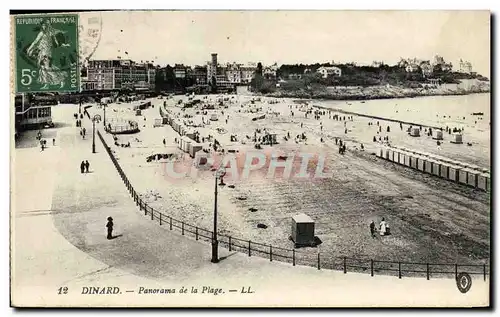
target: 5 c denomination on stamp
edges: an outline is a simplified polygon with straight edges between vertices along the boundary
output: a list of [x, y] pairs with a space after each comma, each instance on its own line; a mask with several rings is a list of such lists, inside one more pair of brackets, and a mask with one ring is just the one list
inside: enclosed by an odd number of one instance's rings
[[80, 90], [80, 83], [78, 37], [78, 14], [42, 15], [15, 16], [16, 74], [16, 93], [31, 92], [71, 92]]

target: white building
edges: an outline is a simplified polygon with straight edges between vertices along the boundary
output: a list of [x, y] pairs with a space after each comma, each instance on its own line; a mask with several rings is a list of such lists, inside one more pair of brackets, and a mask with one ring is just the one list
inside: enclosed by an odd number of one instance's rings
[[407, 65], [406, 64], [405, 71], [410, 73], [415, 72], [417, 72], [419, 70], [419, 66], [416, 64], [412, 63]]
[[274, 65], [267, 66], [263, 68], [263, 76], [266, 78], [272, 79], [276, 78], [278, 67], [277, 63], [272, 64]]
[[243, 83], [250, 83], [253, 78], [255, 74], [256, 68], [257, 68], [255, 64], [252, 64], [248, 65], [240, 66], [241, 75], [240, 75], [242, 84]]
[[431, 61], [423, 61], [420, 65], [421, 71], [422, 69], [422, 75], [425, 77], [431, 76], [433, 72], [433, 67], [430, 62]]
[[330, 67], [324, 67], [324, 66], [317, 69], [317, 72], [321, 74], [323, 78], [326, 78], [331, 76], [335, 76], [340, 77], [341, 75], [341, 69], [337, 67], [334, 66]]
[[460, 58], [459, 68], [459, 72], [464, 73], [471, 74], [472, 72], [472, 64], [468, 61], [464, 61], [461, 59]]
[[236, 63], [231, 63], [233, 64], [227, 64], [227, 66], [225, 72], [226, 77], [229, 82], [238, 84], [242, 82], [242, 72], [240, 68], [240, 65]]

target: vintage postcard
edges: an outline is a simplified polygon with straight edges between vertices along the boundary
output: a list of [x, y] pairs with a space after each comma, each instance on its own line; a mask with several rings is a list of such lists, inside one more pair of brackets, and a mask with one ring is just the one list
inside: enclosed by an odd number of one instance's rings
[[491, 172], [490, 11], [95, 11], [45, 14], [11, 14], [11, 205], [10, 216], [11, 306], [18, 307], [490, 307], [491, 212]]

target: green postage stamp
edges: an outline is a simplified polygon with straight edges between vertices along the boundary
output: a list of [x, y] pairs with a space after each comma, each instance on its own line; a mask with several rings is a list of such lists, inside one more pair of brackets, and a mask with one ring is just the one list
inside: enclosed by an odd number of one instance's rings
[[46, 15], [28, 15], [15, 17], [15, 57], [16, 65], [15, 72], [16, 93], [31, 92], [71, 92], [80, 90], [80, 76], [78, 56], [78, 14], [64, 14]]

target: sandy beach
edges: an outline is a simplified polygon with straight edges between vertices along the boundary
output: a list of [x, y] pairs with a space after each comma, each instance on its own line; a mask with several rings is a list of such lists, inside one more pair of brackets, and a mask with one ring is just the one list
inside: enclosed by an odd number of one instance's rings
[[[105, 136], [131, 182], [151, 206], [175, 218], [200, 227], [210, 229], [213, 221], [214, 178], [213, 171], [200, 171], [179, 179], [170, 178], [165, 162], [147, 162], [146, 157], [155, 154], [176, 154], [178, 162], [176, 168], [191, 170], [193, 160], [180, 150], [176, 141], [181, 137], [168, 125], [153, 127], [154, 119], [160, 119], [159, 107], [163, 107], [180, 121], [202, 126], [192, 127], [203, 137], [213, 136], [225, 150], [232, 149], [236, 151], [237, 162], [243, 162], [246, 153], [255, 151], [253, 139], [256, 129], [276, 134], [278, 144], [261, 146], [264, 153], [279, 153], [288, 155], [292, 152], [311, 153], [325, 158], [325, 169], [333, 175], [326, 179], [288, 179], [267, 177], [269, 162], [262, 168], [251, 172], [247, 179], [226, 175], [224, 187], [219, 187], [219, 233], [290, 249], [294, 244], [288, 239], [291, 233], [291, 217], [299, 213], [306, 213], [315, 220], [315, 234], [322, 242], [317, 248], [300, 248], [301, 253], [314, 257], [320, 251], [327, 262], [330, 257], [344, 256], [396, 261], [479, 263], [489, 258], [489, 244], [490, 194], [472, 189], [378, 159], [373, 154], [383, 143], [373, 142], [373, 138], [388, 136], [391, 144], [430, 152], [437, 151], [442, 155], [489, 168], [489, 113], [485, 115], [480, 124], [474, 125], [471, 114], [464, 122], [452, 117], [448, 124], [465, 125], [464, 140], [473, 142], [473, 146], [450, 144], [447, 134], [441, 149], [437, 149], [435, 140], [427, 136], [412, 138], [398, 123], [378, 120], [353, 115], [352, 120], [333, 110], [315, 119], [313, 113], [306, 115], [306, 111], [315, 109], [315, 105], [335, 109], [346, 109], [374, 113], [380, 100], [363, 103], [316, 101], [301, 105], [293, 100], [235, 95], [194, 96], [202, 102], [192, 108], [182, 110], [181, 103], [188, 101], [188, 96], [175, 96], [169, 99], [150, 99], [153, 107], [146, 109], [138, 116], [133, 109], [133, 104], [112, 104], [107, 107], [107, 120], [136, 120], [141, 130], [138, 134], [117, 136], [119, 145], [130, 143], [130, 147], [114, 146], [111, 134]], [[391, 224], [392, 236], [371, 238], [368, 225], [373, 220], [378, 224], [383, 216]], [[424, 125], [440, 123], [428, 112], [426, 120], [400, 110], [393, 118], [410, 118]], [[345, 142], [347, 150], [344, 155], [339, 154], [335, 139]], [[217, 104], [222, 101], [223, 107], [216, 106], [214, 110], [201, 110], [202, 105]], [[394, 106], [380, 111], [385, 117], [394, 110]], [[102, 114], [102, 108], [95, 106], [89, 112]], [[404, 109], [404, 99], [399, 99], [397, 109]], [[296, 136], [306, 134], [307, 140], [298, 142]], [[218, 121], [209, 120], [212, 114], [217, 115]], [[298, 161], [294, 166], [294, 172], [301, 167]], [[202, 144], [207, 149], [213, 140]], [[231, 142], [231, 135], [236, 136], [237, 142]], [[251, 120], [264, 114], [264, 119]], [[258, 228], [257, 224], [265, 224], [266, 228]]]

